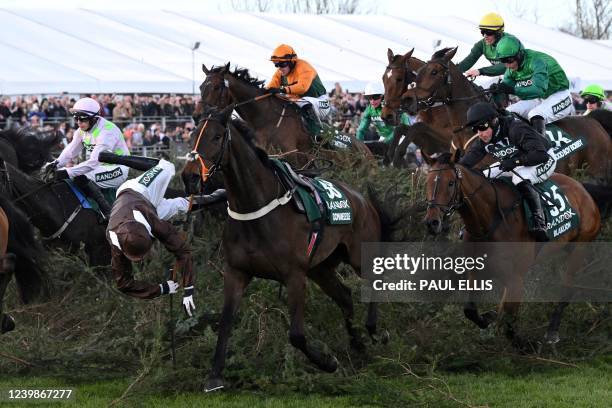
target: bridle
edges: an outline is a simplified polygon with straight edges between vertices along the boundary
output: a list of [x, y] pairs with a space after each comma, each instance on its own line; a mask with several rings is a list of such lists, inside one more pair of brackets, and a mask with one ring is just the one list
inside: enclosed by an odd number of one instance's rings
[[198, 161], [199, 171], [202, 184], [206, 182], [208, 178], [212, 177], [221, 166], [225, 150], [228, 148], [229, 143], [231, 140], [230, 126], [226, 124], [220, 153], [209, 169], [206, 165], [203, 156], [198, 150], [202, 135], [207, 126], [209, 121], [214, 120], [218, 120], [209, 115], [207, 119], [202, 119], [200, 122], [204, 121], [192, 150], [187, 154], [187, 161], [190, 162]]
[[454, 187], [452, 196], [446, 204], [443, 204], [436, 202], [436, 197], [438, 190], [439, 183], [441, 179], [439, 174], [435, 174], [433, 192], [431, 200], [427, 200], [427, 209], [436, 208], [440, 210], [443, 214], [443, 218], [449, 217], [459, 208], [464, 204], [460, 186], [460, 181], [462, 177], [461, 171], [455, 167], [448, 166], [441, 168], [428, 170], [431, 172], [439, 172], [447, 170], [453, 170], [454, 176]]
[[[401, 81], [400, 89], [402, 89], [402, 93], [407, 90], [410, 84], [414, 82], [410, 80], [409, 74], [413, 74], [416, 78], [417, 72], [410, 69], [403, 64], [399, 64], [395, 65], [391, 64], [386, 66], [386, 69], [393, 71], [394, 69], [398, 69], [403, 70], [402, 83]], [[407, 110], [407, 108], [402, 99], [400, 94], [398, 108], [392, 109], [397, 113], [401, 113]], [[388, 101], [386, 98], [385, 100], [386, 104]]]

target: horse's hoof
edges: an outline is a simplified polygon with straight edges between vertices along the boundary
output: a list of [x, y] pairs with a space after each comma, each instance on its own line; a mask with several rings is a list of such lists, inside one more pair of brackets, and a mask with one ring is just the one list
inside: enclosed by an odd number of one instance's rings
[[3, 334], [11, 331], [15, 329], [15, 322], [12, 316], [8, 314], [3, 314], [2, 319], [2, 321], [0, 325], [0, 334]]
[[331, 373], [335, 372], [337, 370], [339, 363], [336, 357], [334, 356], [330, 356], [332, 357], [328, 359], [328, 361], [318, 367], [325, 372]]
[[222, 379], [220, 378], [209, 378], [206, 383], [204, 387], [204, 391], [207, 393], [221, 390], [224, 388], [224, 384]]
[[498, 316], [498, 314], [495, 310], [491, 310], [482, 314], [481, 318], [483, 319], [486, 324], [486, 326], [490, 325], [491, 323], [496, 321]]

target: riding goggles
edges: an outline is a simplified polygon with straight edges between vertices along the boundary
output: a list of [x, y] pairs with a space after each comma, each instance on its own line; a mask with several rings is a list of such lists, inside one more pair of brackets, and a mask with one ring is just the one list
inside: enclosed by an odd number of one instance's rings
[[516, 61], [517, 59], [517, 57], [513, 56], [512, 57], [508, 57], [500, 58], [500, 62], [506, 64], [510, 64]]
[[481, 29], [480, 31], [483, 36], [487, 35], [488, 36], [492, 36], [496, 35], [497, 32], [492, 30]]
[[369, 95], [365, 96], [366, 100], [370, 101], [373, 100], [378, 100], [382, 99], [382, 95], [380, 94], [377, 94], [373, 95]]
[[585, 96], [583, 99], [585, 103], [590, 104], [595, 104], [599, 102], [600, 100], [597, 98], [593, 96]]
[[92, 116], [87, 115], [80, 113], [77, 113], [73, 114], [73, 119], [74, 117], [75, 121], [88, 121], [92, 119]]
[[278, 68], [282, 68], [286, 67], [290, 65], [290, 61], [281, 61], [283, 62], [278, 62], [274, 63], [274, 66]]
[[472, 126], [471, 128], [474, 133], [476, 133], [479, 131], [486, 131], [490, 126], [491, 125], [487, 122], [481, 124]]

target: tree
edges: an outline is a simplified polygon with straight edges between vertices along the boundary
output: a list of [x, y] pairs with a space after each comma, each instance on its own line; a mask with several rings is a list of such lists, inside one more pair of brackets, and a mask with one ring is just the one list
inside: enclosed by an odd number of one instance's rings
[[369, 12], [372, 10], [363, 10], [360, 4], [360, 0], [286, 0], [282, 1], [274, 0], [232, 0], [232, 8], [237, 11], [249, 11], [264, 12], [273, 11], [289, 13], [320, 14], [356, 14], [367, 11]]
[[605, 39], [610, 39], [610, 31], [612, 24], [612, 3], [608, 0], [575, 0], [575, 11], [574, 9], [575, 18], [573, 22], [570, 22], [560, 28], [561, 31], [586, 39], [594, 39], [598, 40]]

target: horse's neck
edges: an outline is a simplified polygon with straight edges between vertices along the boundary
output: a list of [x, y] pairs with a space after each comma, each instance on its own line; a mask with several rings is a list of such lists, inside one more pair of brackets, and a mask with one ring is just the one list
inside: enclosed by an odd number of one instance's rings
[[482, 176], [462, 166], [456, 165], [462, 175], [460, 186], [463, 197], [464, 205], [459, 208], [458, 211], [465, 223], [467, 231], [476, 236], [486, 233], [496, 215], [498, 202], [496, 194], [491, 194], [492, 190], [489, 180]]
[[[251, 126], [256, 129], [261, 128], [265, 123], [266, 112], [269, 108], [265, 102], [254, 101], [240, 106], [236, 110], [242, 119], [246, 121]], [[254, 98], [263, 94], [260, 88], [254, 85], [245, 83], [229, 74], [225, 74], [229, 84], [229, 93], [236, 103], [244, 102]]]
[[227, 192], [229, 206], [232, 210], [240, 212], [249, 212], [263, 207], [278, 196], [280, 186], [274, 172], [265, 165], [257, 155], [256, 151], [249, 145], [242, 135], [232, 126], [229, 147], [224, 154], [228, 155], [227, 162], [223, 170], [224, 180]]
[[[464, 125], [466, 119], [467, 111], [471, 105], [478, 101], [477, 97], [478, 93], [474, 86], [470, 82], [459, 70], [453, 63], [449, 63], [449, 71], [451, 79], [450, 90], [451, 99], [456, 100], [449, 105], [446, 105], [447, 107], [451, 122], [455, 128]], [[471, 98], [469, 99], [462, 99], [464, 98]]]

